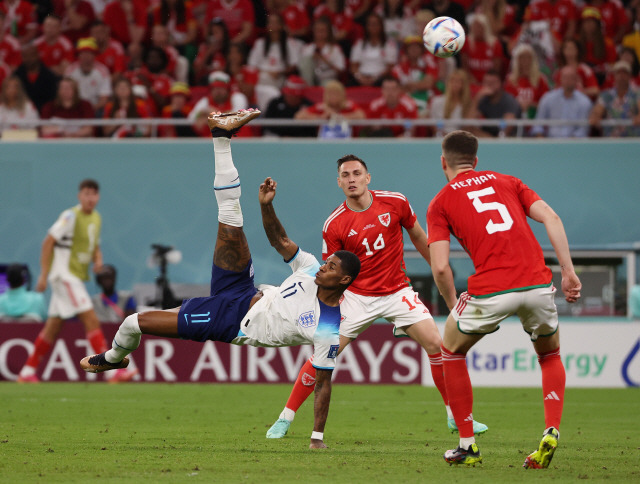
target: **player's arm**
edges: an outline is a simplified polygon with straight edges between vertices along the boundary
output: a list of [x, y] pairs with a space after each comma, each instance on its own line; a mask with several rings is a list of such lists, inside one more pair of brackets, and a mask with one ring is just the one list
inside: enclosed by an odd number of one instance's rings
[[48, 233], [45, 238], [42, 244], [40, 258], [40, 273], [36, 285], [36, 291], [41, 292], [45, 291], [47, 284], [47, 279], [53, 257], [53, 253], [56, 242], [56, 240], [52, 235]]
[[446, 240], [433, 241], [429, 246], [431, 259], [431, 267], [434, 279], [441, 295], [442, 295], [450, 311], [452, 310], [457, 301], [454, 279], [452, 271], [449, 262], [450, 246], [450, 242]]
[[566, 300], [571, 303], [576, 302], [580, 297], [581, 283], [575, 272], [571, 258], [567, 236], [562, 222], [560, 218], [547, 203], [542, 200], [537, 200], [531, 206], [529, 210], [529, 216], [536, 221], [544, 224], [546, 230], [550, 241], [553, 247], [561, 269], [562, 281], [562, 289]]
[[427, 235], [423, 228], [416, 222], [412, 228], [407, 230], [410, 238], [414, 246], [427, 262], [430, 266], [431, 262], [431, 259]]
[[328, 414], [331, 395], [331, 384], [332, 370], [322, 369], [316, 369], [316, 382], [314, 398], [314, 427], [312, 436], [309, 447], [311, 449], [324, 448], [328, 447], [324, 444], [323, 439], [312, 438], [316, 432], [323, 434]]
[[263, 225], [265, 232], [270, 243], [284, 259], [286, 261], [291, 260], [298, 250], [298, 245], [289, 239], [283, 226], [277, 217], [272, 203], [275, 196], [277, 183], [268, 176], [259, 188], [259, 196]]
[[103, 256], [100, 245], [96, 245], [92, 258], [93, 266], [93, 271], [95, 274], [99, 273], [102, 268], [103, 264]]

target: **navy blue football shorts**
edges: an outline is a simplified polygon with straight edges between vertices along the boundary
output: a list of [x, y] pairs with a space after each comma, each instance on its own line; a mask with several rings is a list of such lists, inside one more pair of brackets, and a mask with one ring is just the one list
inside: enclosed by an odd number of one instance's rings
[[241, 321], [248, 311], [251, 299], [256, 294], [257, 290], [254, 286], [253, 264], [251, 258], [242, 272], [229, 271], [213, 265], [212, 270], [210, 296], [193, 298], [184, 300], [179, 312], [178, 323], [178, 333], [181, 338], [202, 342], [207, 340], [220, 341], [229, 343], [238, 335]]

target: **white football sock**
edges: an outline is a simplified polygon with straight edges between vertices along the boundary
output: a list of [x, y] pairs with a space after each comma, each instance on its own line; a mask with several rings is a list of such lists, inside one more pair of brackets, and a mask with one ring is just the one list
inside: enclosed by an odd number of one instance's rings
[[279, 418], [281, 419], [285, 419], [291, 422], [294, 420], [295, 414], [296, 412], [289, 408], [285, 407], [283, 411], [280, 415]]
[[475, 437], [470, 437], [468, 438], [460, 438], [460, 441], [459, 446], [463, 449], [468, 450], [473, 443], [475, 443]]
[[122, 361], [123, 358], [138, 348], [142, 334], [138, 322], [138, 313], [136, 313], [127, 317], [120, 326], [112, 342], [112, 348], [105, 353], [105, 359], [111, 363], [116, 363]]
[[233, 163], [230, 146], [230, 139], [223, 137], [218, 138], [213, 138], [215, 161], [215, 166], [214, 189], [219, 211], [218, 220], [222, 223], [237, 227], [243, 227], [243, 219], [241, 207], [239, 200], [241, 195], [241, 190], [240, 179], [236, 168]]
[[447, 417], [451, 419], [454, 419], [453, 414], [449, 405], [445, 405], [445, 408], [447, 413]]

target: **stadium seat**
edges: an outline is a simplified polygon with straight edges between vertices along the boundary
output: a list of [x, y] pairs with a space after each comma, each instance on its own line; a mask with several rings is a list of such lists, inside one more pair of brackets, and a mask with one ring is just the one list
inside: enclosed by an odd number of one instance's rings
[[322, 102], [323, 98], [323, 87], [319, 86], [309, 86], [304, 89], [304, 97], [311, 101], [313, 103], [317, 103]]
[[347, 97], [354, 102], [364, 109], [367, 109], [371, 101], [381, 96], [381, 88], [373, 86], [354, 86], [352, 87], [347, 87], [346, 90]]

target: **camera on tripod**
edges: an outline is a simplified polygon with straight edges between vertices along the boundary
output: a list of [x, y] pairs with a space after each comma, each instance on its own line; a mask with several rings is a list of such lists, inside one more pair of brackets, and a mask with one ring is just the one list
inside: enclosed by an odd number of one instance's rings
[[151, 302], [150, 305], [167, 309], [177, 307], [182, 302], [176, 299], [171, 289], [167, 273], [167, 264], [176, 264], [181, 261], [182, 255], [180, 251], [176, 250], [171, 246], [159, 244], [152, 244], [151, 248], [154, 252], [150, 257], [148, 263], [149, 267], [159, 267], [160, 274], [156, 279], [156, 300]]

